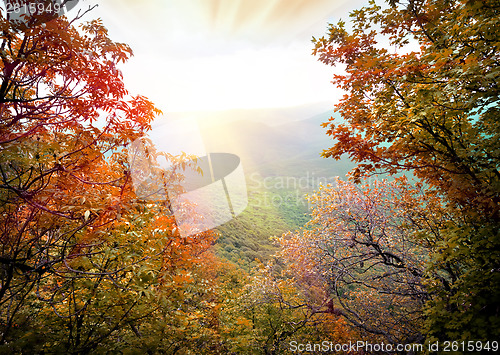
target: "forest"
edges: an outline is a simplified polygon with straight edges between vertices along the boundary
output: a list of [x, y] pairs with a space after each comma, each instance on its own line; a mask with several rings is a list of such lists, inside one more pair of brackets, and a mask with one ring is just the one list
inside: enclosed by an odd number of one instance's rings
[[[321, 128], [322, 140], [288, 135], [285, 126], [245, 126], [244, 133], [261, 137], [260, 151], [248, 153], [260, 159], [247, 173], [248, 207], [241, 215], [214, 229], [184, 234], [177, 223], [180, 212], [195, 221], [203, 218], [189, 202], [174, 212], [174, 197], [140, 194], [134, 182], [133, 143], [147, 134], [162, 111], [148, 98], [128, 90], [122, 69], [133, 54], [131, 46], [112, 40], [105, 23], [98, 19], [86, 20], [94, 8], [62, 15], [52, 1], [20, 1], [26, 6], [37, 4], [28, 14], [15, 18], [7, 8], [18, 2], [8, 2], [0, 20], [0, 354], [248, 354], [335, 353], [341, 354], [492, 353], [499, 351], [500, 327], [500, 3], [495, 0], [369, 0], [365, 6], [351, 12], [347, 21], [325, 24], [326, 33], [312, 38], [311, 55], [326, 66], [340, 68], [329, 80], [345, 93], [328, 114], [295, 124], [302, 132]], [[150, 146], [141, 158], [153, 166], [143, 174], [157, 173], [153, 188], [182, 192], [186, 171], [196, 165], [197, 156], [157, 151]], [[320, 184], [312, 174], [304, 185], [291, 184], [297, 162], [303, 171], [328, 171], [334, 163], [339, 177]], [[159, 158], [169, 162], [169, 171], [154, 165]]]

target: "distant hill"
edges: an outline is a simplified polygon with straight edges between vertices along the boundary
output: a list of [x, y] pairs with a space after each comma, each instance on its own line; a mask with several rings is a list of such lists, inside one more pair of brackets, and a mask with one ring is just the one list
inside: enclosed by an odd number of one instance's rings
[[313, 116], [317, 113], [324, 112], [331, 109], [333, 103], [329, 102], [322, 102], [318, 103], [306, 104], [292, 107], [272, 108], [240, 109], [235, 109], [219, 111], [203, 112], [198, 111], [184, 112], [168, 112], [162, 117], [155, 119], [154, 125], [161, 125], [170, 120], [190, 118], [188, 119], [195, 119], [202, 124], [206, 123], [222, 125], [234, 121], [248, 121], [265, 123], [269, 126], [277, 126], [296, 121], [304, 120]]
[[331, 117], [330, 111], [304, 119], [289, 120], [281, 124], [272, 126], [260, 121], [247, 119], [240, 120], [234, 119], [206, 127], [201, 131], [207, 150], [211, 152], [228, 152], [236, 154], [241, 158], [247, 179], [249, 203], [247, 209], [233, 220], [217, 228], [220, 235], [217, 248], [221, 256], [248, 269], [255, 265], [254, 260], [266, 261], [276, 252], [276, 248], [269, 239], [273, 236], [279, 236], [286, 231], [300, 228], [307, 222], [309, 209], [303, 195], [318, 188], [320, 182], [325, 183], [332, 182], [334, 176], [343, 176], [355, 166], [347, 159], [338, 161], [322, 158], [321, 152], [331, 146], [332, 142], [321, 125]]
[[307, 174], [312, 175], [329, 177], [336, 176], [343, 176], [354, 166], [347, 160], [336, 161], [332, 159], [325, 159], [320, 156], [321, 152], [331, 146], [331, 140], [326, 134], [326, 130], [319, 125], [324, 122], [328, 121], [331, 115], [327, 112], [304, 120], [298, 120], [275, 126], [271, 126], [264, 123], [248, 120], [232, 121], [227, 123], [209, 126], [202, 130], [202, 134], [207, 150], [213, 152], [228, 152], [236, 154], [241, 158], [246, 174], [257, 172], [263, 176], [303, 176]]

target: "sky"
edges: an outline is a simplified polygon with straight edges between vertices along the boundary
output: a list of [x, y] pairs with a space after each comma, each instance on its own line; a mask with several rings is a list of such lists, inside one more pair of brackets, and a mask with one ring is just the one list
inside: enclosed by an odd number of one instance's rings
[[125, 82], [131, 93], [144, 95], [151, 99], [164, 113], [200, 111], [207, 112], [236, 109], [282, 108], [309, 105], [323, 111], [334, 105], [342, 93], [330, 82], [335, 69], [320, 63], [312, 54], [312, 36], [319, 37], [326, 33], [328, 23], [347, 18], [348, 11], [363, 6], [363, 0], [143, 0], [81, 0], [79, 6], [84, 7], [97, 3], [98, 7], [85, 16], [89, 19], [101, 17], [113, 40], [129, 44], [134, 52], [134, 57], [122, 67]]

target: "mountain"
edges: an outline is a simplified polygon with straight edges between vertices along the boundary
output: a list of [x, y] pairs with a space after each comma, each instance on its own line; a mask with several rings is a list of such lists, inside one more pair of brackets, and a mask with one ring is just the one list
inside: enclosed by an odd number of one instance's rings
[[242, 164], [247, 175], [256, 172], [264, 177], [273, 176], [303, 176], [307, 173], [321, 177], [343, 176], [352, 168], [352, 164], [347, 160], [335, 161], [331, 159], [325, 159], [320, 156], [321, 152], [331, 146], [331, 140], [326, 134], [326, 129], [321, 127], [321, 123], [328, 121], [331, 113], [327, 112], [307, 119], [288, 122], [277, 126], [271, 126], [265, 123], [251, 120], [237, 120], [222, 124], [207, 126], [202, 130], [202, 136], [207, 150], [211, 152], [227, 152], [235, 154], [241, 158]]
[[221, 125], [234, 121], [249, 121], [265, 123], [270, 126], [277, 126], [296, 121], [300, 121], [310, 117], [316, 113], [329, 110], [332, 106], [332, 102], [321, 102], [317, 103], [307, 104], [292, 107], [270, 108], [238, 109], [234, 109], [218, 111], [208, 111], [168, 112], [162, 117], [155, 119], [154, 125], [161, 125], [169, 121], [180, 119], [196, 119], [198, 122]]
[[284, 123], [272, 126], [258, 120], [242, 119], [231, 119], [220, 124], [208, 125], [201, 130], [205, 146], [209, 152], [228, 152], [240, 156], [247, 180], [248, 206], [244, 212], [229, 222], [217, 228], [220, 235], [217, 247], [218, 253], [226, 259], [238, 264], [247, 270], [255, 265], [255, 259], [266, 262], [277, 250], [269, 238], [279, 236], [284, 232], [302, 227], [308, 219], [309, 207], [304, 197], [304, 193], [310, 193], [319, 187], [319, 182], [324, 184], [332, 182], [334, 176], [343, 176], [353, 168], [353, 163], [346, 159], [338, 161], [322, 158], [321, 152], [331, 146], [331, 141], [321, 123], [328, 121], [331, 115], [329, 111], [315, 116], [300, 120], [289, 120]]

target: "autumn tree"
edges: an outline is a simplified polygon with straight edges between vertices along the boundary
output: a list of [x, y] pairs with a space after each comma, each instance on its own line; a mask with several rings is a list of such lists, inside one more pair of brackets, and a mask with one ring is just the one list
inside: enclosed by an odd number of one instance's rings
[[117, 65], [129, 58], [132, 53], [128, 46], [111, 41], [104, 26], [98, 21], [89, 22], [78, 29], [70, 21], [60, 18], [43, 24], [22, 29], [2, 18], [0, 107], [1, 115], [0, 138], [2, 157], [0, 168], [2, 212], [1, 277], [0, 303], [1, 311], [2, 343], [7, 344], [14, 328], [29, 325], [37, 314], [26, 306], [33, 296], [56, 309], [59, 302], [76, 303], [76, 299], [64, 296], [74, 285], [68, 286], [83, 277], [96, 286], [116, 270], [100, 248], [107, 243], [103, 237], [130, 206], [132, 195], [127, 183], [124, 155], [118, 150], [146, 130], [157, 111], [144, 97], [128, 97]]
[[279, 254], [293, 275], [300, 290], [323, 289], [323, 297], [307, 297], [307, 303], [313, 308], [341, 316], [373, 339], [380, 339], [393, 344], [422, 343], [425, 339], [423, 323], [424, 319], [424, 304], [431, 298], [425, 283], [430, 279], [425, 269], [431, 252], [435, 246], [434, 239], [441, 236], [436, 234], [431, 241], [420, 232], [426, 229], [433, 229], [438, 233], [439, 228], [450, 221], [437, 200], [429, 201], [428, 196], [423, 196], [421, 188], [411, 186], [404, 177], [392, 182], [380, 181], [359, 186], [351, 182], [336, 181], [336, 185], [323, 186], [309, 198], [312, 208], [311, 219], [303, 230], [285, 234], [279, 240], [282, 249]]
[[[336, 159], [346, 153], [359, 165], [351, 175], [356, 181], [364, 174], [410, 171], [424, 183], [428, 192], [441, 194], [448, 212], [457, 223], [441, 226], [442, 241], [436, 241], [437, 247], [427, 265], [439, 275], [440, 270], [453, 269], [445, 281], [450, 286], [442, 290], [443, 279], [431, 284], [431, 298], [427, 303], [427, 324], [432, 335], [445, 339], [479, 339], [498, 338], [500, 326], [500, 232], [499, 111], [499, 5], [498, 1], [391, 0], [384, 8], [371, 1], [368, 6], [351, 13], [350, 30], [344, 21], [330, 25], [327, 36], [314, 39], [314, 53], [324, 64], [344, 66], [346, 72], [334, 76], [333, 82], [347, 93], [336, 107], [345, 121], [324, 123], [335, 144], [323, 154]], [[432, 230], [427, 230], [428, 236], [432, 238]]]
[[282, 354], [293, 349], [292, 340], [299, 344], [329, 342], [334, 344], [346, 343], [357, 335], [349, 327], [339, 313], [331, 312], [318, 306], [325, 298], [325, 289], [317, 283], [312, 283], [305, 287], [303, 283], [297, 282], [299, 276], [293, 268], [285, 268], [280, 271], [275, 261], [270, 261], [266, 264], [261, 264], [253, 270], [251, 277], [245, 288], [238, 313], [245, 317], [252, 327], [249, 349], [254, 349], [263, 354]]
[[[79, 13], [72, 21], [62, 17], [48, 21], [25, 21], [20, 25], [1, 17], [0, 154], [0, 348], [2, 352], [87, 353], [94, 351], [117, 351], [129, 347], [147, 351], [202, 346], [188, 340], [200, 337], [202, 326], [213, 312], [208, 304], [211, 297], [207, 284], [214, 283], [211, 279], [199, 285], [192, 280], [209, 279], [209, 273], [199, 265], [214, 239], [214, 233], [208, 232], [185, 237], [180, 235], [167, 201], [140, 200], [134, 191], [131, 177], [128, 146], [148, 130], [153, 119], [160, 111], [144, 97], [130, 95], [124, 85], [119, 65], [130, 58], [132, 51], [127, 45], [112, 41], [100, 20], [94, 20], [78, 25], [85, 13]], [[182, 176], [175, 172], [163, 183], [175, 185]], [[208, 348], [213, 335], [209, 335], [202, 345]]]

